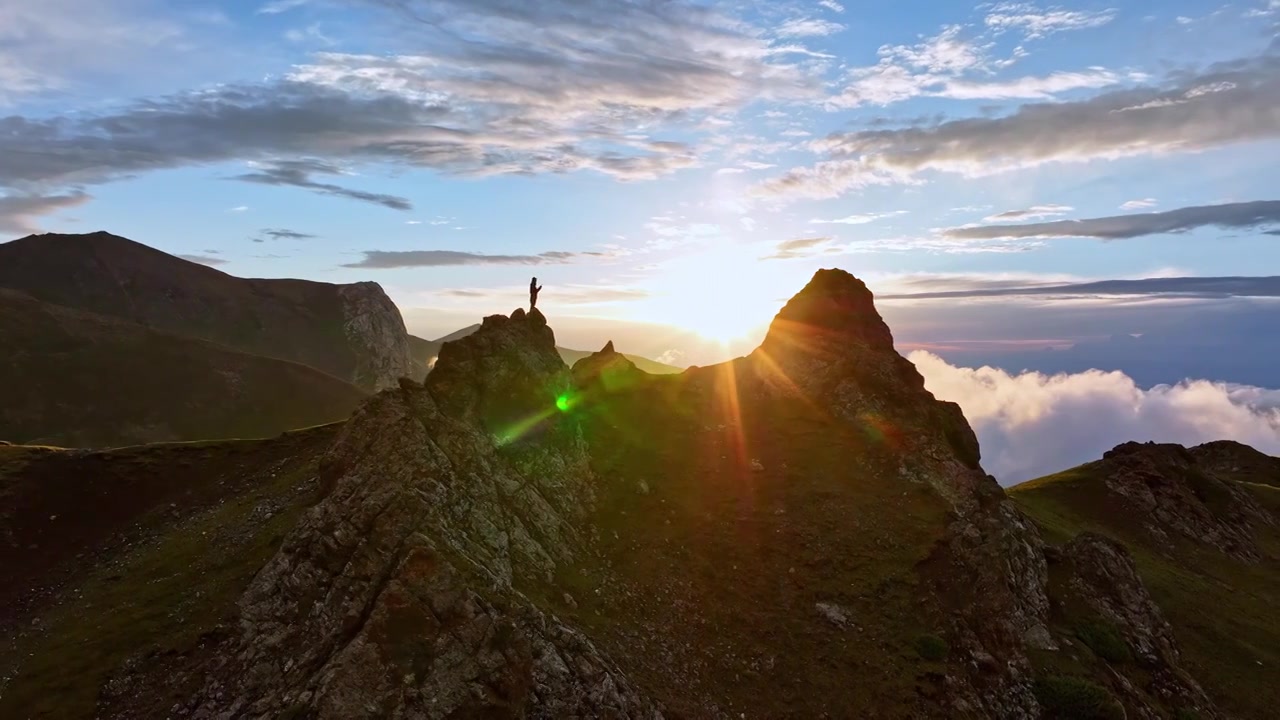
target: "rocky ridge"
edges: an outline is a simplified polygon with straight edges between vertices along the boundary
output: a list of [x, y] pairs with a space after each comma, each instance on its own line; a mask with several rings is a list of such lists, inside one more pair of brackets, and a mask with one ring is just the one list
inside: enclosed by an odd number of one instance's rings
[[[535, 404], [554, 406], [554, 391], [568, 386], [568, 376], [541, 313], [489, 317], [480, 332], [446, 346], [426, 388], [406, 379], [398, 389], [382, 393], [354, 415], [326, 459], [330, 495], [308, 514], [243, 596], [241, 636], [234, 655], [210, 673], [217, 678], [244, 677], [239, 684], [213, 680], [191, 710], [193, 717], [270, 717], [303, 711], [318, 718], [394, 717], [653, 717], [657, 711], [582, 634], [539, 608], [515, 588], [522, 583], [546, 583], [557, 564], [572, 562], [584, 542], [577, 520], [591, 501], [591, 477], [582, 437], [571, 426], [522, 415]], [[528, 422], [536, 444], [515, 436], [494, 442], [507, 422]]]
[[1276, 520], [1259, 505], [1249, 492], [1236, 483], [1224, 480], [1197, 461], [1197, 454], [1178, 445], [1130, 442], [1122, 444], [1104, 454], [1101, 471], [1108, 488], [1126, 501], [1134, 515], [1153, 536], [1166, 539], [1177, 536], [1209, 545], [1235, 558], [1257, 562], [1260, 554], [1252, 529], [1255, 524], [1274, 525]]
[[1089, 661], [1081, 669], [1107, 701], [1132, 716], [1156, 718], [1180, 708], [1218, 717], [1212, 702], [1180, 666], [1178, 647], [1122, 546], [1086, 536], [1055, 548], [981, 468], [978, 443], [956, 405], [935, 400], [912, 365], [899, 355], [865, 285], [844, 271], [823, 270], [781, 310], [761, 347], [747, 357], [670, 376], [647, 376], [609, 346], [567, 369], [557, 355], [553, 332], [539, 311], [490, 316], [474, 334], [445, 344], [425, 385], [406, 380], [368, 400], [345, 425], [319, 465], [324, 498], [308, 511], [239, 599], [239, 628], [211, 639], [208, 650], [125, 672], [101, 714], [112, 717], [137, 716], [129, 691], [160, 675], [189, 677], [200, 687], [168, 712], [194, 718], [405, 718], [910, 717], [1037, 718], [1059, 714], [1039, 682], [1048, 658], [1077, 657], [1078, 642], [1068, 621], [1078, 606], [1109, 623], [1144, 667]]

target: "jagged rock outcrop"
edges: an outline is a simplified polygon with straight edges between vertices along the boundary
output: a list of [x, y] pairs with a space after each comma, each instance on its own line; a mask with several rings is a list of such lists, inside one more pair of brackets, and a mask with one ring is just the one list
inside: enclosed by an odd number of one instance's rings
[[342, 303], [343, 327], [347, 339], [354, 351], [355, 361], [351, 381], [358, 386], [379, 390], [395, 386], [400, 377], [413, 377], [416, 371], [412, 358], [408, 334], [398, 308], [376, 282], [361, 282], [353, 284], [337, 286]]
[[1046, 564], [1038, 531], [1014, 509], [994, 479], [981, 471], [978, 442], [957, 404], [934, 399], [914, 365], [895, 351], [891, 332], [874, 307], [873, 295], [862, 282], [842, 270], [823, 270], [780, 311], [762, 345], [750, 358], [766, 373], [777, 373], [814, 398], [822, 398], [835, 414], [878, 440], [873, 446], [896, 468], [900, 481], [927, 483], [951, 503], [956, 513], [943, 542], [926, 566], [938, 602], [948, 609], [951, 637], [962, 658], [999, 657], [1000, 662], [965, 664], [965, 682], [954, 683], [947, 691], [954, 711], [1009, 718], [1035, 717], [1037, 705], [1030, 691], [1030, 668], [1025, 647], [1050, 648], [1055, 646], [1047, 627]]
[[1255, 561], [1261, 557], [1252, 529], [1255, 524], [1271, 525], [1276, 522], [1245, 489], [1202, 469], [1194, 453], [1179, 445], [1129, 442], [1120, 445], [1104, 454], [1101, 471], [1107, 487], [1126, 501], [1134, 515], [1153, 536], [1164, 538], [1177, 536], [1208, 545], [1239, 559]]
[[[913, 364], [895, 351], [890, 330], [875, 309], [872, 294], [861, 281], [843, 270], [819, 270], [807, 286], [780, 310], [762, 344], [749, 358], [763, 376], [785, 377], [812, 396], [822, 398], [844, 419], [883, 439], [883, 445], [901, 458], [903, 476], [925, 478], [958, 506], [970, 503], [978, 484], [987, 482], [979, 467], [980, 454], [977, 439], [957, 404], [938, 400], [924, 388], [924, 380]], [[922, 471], [919, 465], [945, 465]]]
[[490, 317], [478, 333], [445, 346], [428, 388], [409, 381], [372, 399], [350, 420], [326, 460], [327, 498], [311, 510], [241, 599], [242, 627], [235, 651], [209, 670], [210, 681], [191, 709], [194, 717], [301, 717], [334, 718], [583, 717], [652, 718], [660, 714], [585, 636], [536, 606], [516, 588], [549, 582], [558, 566], [572, 561], [585, 545], [578, 519], [591, 503], [591, 475], [580, 433], [556, 417], [553, 390], [568, 385], [568, 372], [557, 356], [553, 336], [539, 313]]
[[1202, 471], [1212, 474], [1224, 480], [1262, 484], [1280, 487], [1280, 459], [1259, 451], [1251, 447], [1235, 441], [1222, 440], [1207, 443], [1189, 448], [1189, 452], [1195, 459]]
[[1222, 716], [1199, 685], [1180, 665], [1180, 654], [1173, 631], [1139, 577], [1131, 556], [1124, 546], [1113, 540], [1094, 533], [1083, 533], [1051, 556], [1055, 562], [1064, 565], [1070, 595], [1102, 619], [1106, 626], [1118, 629], [1124, 645], [1109, 651], [1118, 654], [1131, 654], [1147, 675], [1146, 693], [1139, 692], [1125, 675], [1114, 673], [1110, 675], [1114, 692], [1121, 697], [1144, 718], [1155, 720], [1162, 717], [1161, 710], [1145, 700], [1148, 694], [1181, 709], [1195, 712], [1199, 718], [1216, 718]]

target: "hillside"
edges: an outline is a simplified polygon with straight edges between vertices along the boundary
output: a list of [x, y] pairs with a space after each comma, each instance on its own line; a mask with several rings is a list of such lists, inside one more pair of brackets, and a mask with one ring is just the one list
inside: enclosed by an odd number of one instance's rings
[[0, 559], [6, 579], [0, 594], [0, 717], [91, 717], [100, 689], [111, 671], [144, 652], [186, 650], [235, 617], [235, 600], [302, 513], [322, 495], [316, 464], [341, 427], [330, 425], [263, 440], [167, 444], [94, 452], [36, 447], [0, 447]]
[[1122, 542], [1132, 553], [1137, 570], [1166, 619], [1182, 652], [1185, 667], [1220, 704], [1237, 717], [1268, 718], [1280, 702], [1280, 688], [1274, 681], [1280, 662], [1280, 621], [1275, 612], [1280, 599], [1280, 461], [1237, 443], [1219, 442], [1185, 449], [1180, 446], [1128, 443], [1108, 452], [1103, 459], [1012, 488], [1010, 494], [1016, 504], [1045, 530], [1047, 540], [1064, 543], [1082, 532], [1098, 533]]
[[[541, 312], [488, 316], [474, 333], [445, 344], [424, 384], [408, 380], [367, 400], [329, 439], [304, 433], [248, 444], [263, 469], [218, 505], [239, 544], [202, 540], [224, 523], [220, 512], [157, 530], [150, 543], [113, 545], [95, 560], [100, 570], [69, 578], [15, 613], [18, 639], [1, 659], [0, 717], [544, 718], [1223, 718], [1221, 689], [1189, 671], [1180, 649], [1124, 547], [1101, 536], [1048, 530], [1052, 545], [981, 467], [978, 442], [956, 405], [935, 400], [912, 364], [899, 355], [865, 285], [844, 271], [823, 270], [781, 309], [759, 349], [731, 362], [660, 376], [644, 373], [609, 345], [567, 369]], [[128, 477], [139, 452], [148, 466], [221, 479], [227, 445], [213, 444], [215, 458], [184, 449], [144, 448], [89, 456], [110, 477]], [[1230, 636], [1246, 643], [1260, 618], [1241, 615]], [[34, 522], [67, 514], [55, 500], [28, 514]], [[247, 509], [262, 506], [274, 529], [257, 532]], [[137, 599], [133, 612], [104, 614], [121, 597]], [[22, 464], [8, 476], [43, 487]], [[40, 450], [8, 448], [21, 463]], [[60, 475], [74, 487], [79, 469]]]
[[376, 283], [338, 285], [291, 279], [242, 279], [105, 232], [78, 235], [38, 234], [0, 244], [0, 287], [21, 291], [45, 302], [126, 320], [169, 333], [202, 339], [248, 353], [303, 363], [369, 391], [393, 386], [398, 378], [412, 373], [407, 335], [399, 311]]
[[125, 321], [43, 303], [21, 293], [0, 289], [0, 337], [7, 348], [0, 356], [0, 438], [12, 442], [84, 447], [120, 446], [155, 441], [267, 437], [286, 430], [344, 419], [366, 395], [350, 384], [301, 364], [242, 353], [204, 341], [164, 333]]

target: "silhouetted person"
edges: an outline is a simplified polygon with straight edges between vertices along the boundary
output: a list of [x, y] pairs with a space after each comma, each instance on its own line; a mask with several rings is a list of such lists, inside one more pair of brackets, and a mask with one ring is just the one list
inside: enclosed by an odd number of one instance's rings
[[537, 283], [537, 277], [532, 277], [530, 285], [530, 310], [532, 311], [536, 306], [538, 294], [542, 288]]

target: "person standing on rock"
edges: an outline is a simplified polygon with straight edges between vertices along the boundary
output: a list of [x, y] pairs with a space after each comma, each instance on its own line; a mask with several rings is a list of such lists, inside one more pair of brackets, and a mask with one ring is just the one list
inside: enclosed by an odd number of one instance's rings
[[532, 277], [530, 285], [530, 310], [536, 309], [536, 305], [538, 294], [542, 288], [537, 283], [537, 277]]

